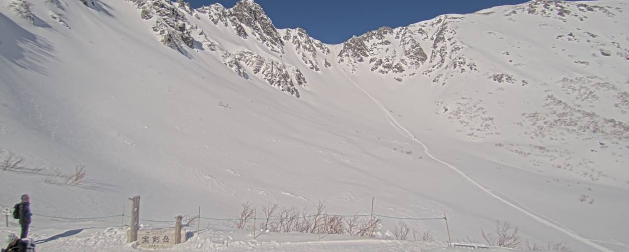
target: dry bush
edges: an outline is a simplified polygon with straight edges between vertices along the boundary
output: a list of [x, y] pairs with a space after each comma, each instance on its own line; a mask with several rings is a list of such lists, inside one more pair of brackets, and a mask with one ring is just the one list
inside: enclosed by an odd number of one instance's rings
[[550, 242], [545, 246], [540, 245], [536, 243], [531, 243], [530, 244], [528, 240], [527, 241], [526, 240], [521, 248], [522, 249], [532, 251], [542, 251], [540, 250], [549, 251], [568, 252], [572, 251], [565, 241], [559, 242]]
[[[23, 158], [19, 157], [17, 157], [14, 153], [10, 152], [8, 152], [8, 153], [4, 159], [0, 161], [0, 168], [4, 171], [14, 171], [19, 170], [25, 168], [22, 166], [23, 162]], [[0, 157], [1, 157], [3, 153], [3, 149], [0, 149]]]
[[430, 232], [431, 231], [425, 231], [422, 233], [419, 232], [421, 231], [414, 229], [412, 229], [413, 240], [416, 241], [431, 242], [435, 240]]
[[358, 236], [363, 237], [372, 236], [373, 233], [381, 223], [381, 219], [377, 218], [373, 218], [366, 216], [362, 216], [357, 213], [350, 218], [344, 219], [345, 225], [345, 232], [349, 235], [354, 236]]
[[247, 223], [254, 217], [254, 209], [251, 208], [251, 204], [248, 202], [242, 204], [242, 210], [241, 212], [238, 220], [236, 220], [236, 227], [239, 229], [243, 229], [245, 228]]
[[200, 217], [199, 215], [196, 215], [192, 216], [184, 216], [183, 221], [184, 223], [181, 225], [187, 227], [192, 226], [196, 224], [200, 221]]
[[298, 216], [299, 220], [298, 221], [297, 229], [295, 231], [303, 233], [308, 233], [308, 230], [310, 230], [310, 227], [313, 226], [313, 221], [308, 216], [308, 209], [306, 208], [305, 207], [302, 211], [302, 212], [301, 216]]
[[342, 216], [330, 216], [326, 215], [324, 219], [324, 223], [323, 228], [324, 226], [323, 232], [327, 234], [344, 234], [345, 232], [345, 227], [344, 223], [343, 218]]
[[492, 246], [504, 247], [505, 248], [518, 249], [534, 251], [543, 250], [551, 251], [568, 252], [572, 251], [565, 241], [559, 242], [550, 242], [545, 246], [540, 245], [535, 243], [531, 243], [527, 240], [521, 243], [520, 237], [518, 233], [518, 227], [513, 227], [507, 222], [496, 221], [496, 228], [495, 233], [485, 233], [482, 229], [481, 232], [482, 236], [487, 243]]
[[312, 225], [310, 232], [311, 233], [318, 233], [320, 232], [319, 228], [321, 227], [322, 223], [320, 223], [324, 213], [326, 207], [324, 203], [321, 201], [319, 201], [317, 205], [317, 208], [315, 213], [313, 216], [313, 221], [314, 225]]
[[496, 229], [494, 234], [490, 233], [485, 233], [483, 229], [481, 232], [482, 236], [487, 243], [492, 246], [495, 246], [507, 248], [518, 248], [520, 244], [520, 237], [518, 233], [518, 227], [513, 227], [507, 222], [496, 221]]
[[572, 251], [565, 241], [554, 243], [556, 242], [549, 242], [547, 245], [547, 250], [563, 252], [570, 252]]
[[345, 220], [346, 224], [346, 231], [349, 235], [353, 236], [357, 236], [359, 229], [359, 224], [360, 218], [357, 212], [353, 217], [350, 218]]
[[11, 152], [0, 149], [0, 171], [16, 172], [28, 174], [38, 174], [43, 170], [40, 168], [30, 168], [25, 165], [24, 158], [20, 157], [15, 154]]
[[370, 233], [369, 232], [369, 237], [373, 237], [376, 230], [380, 227], [381, 223], [381, 219], [379, 218], [370, 218], [365, 227]]
[[393, 236], [398, 240], [406, 240], [410, 231], [410, 229], [408, 225], [404, 222], [400, 221], [399, 224], [394, 227]]
[[273, 226], [276, 226], [277, 232], [283, 232], [287, 233], [290, 232], [297, 231], [298, 226], [299, 212], [296, 208], [293, 207], [289, 208], [285, 207], [281, 207], [281, 208], [278, 214], [278, 222]]
[[544, 247], [540, 245], [535, 243], [530, 243], [528, 240], [524, 242], [522, 248], [523, 246], [523, 249], [531, 251], [537, 251], [546, 249]]
[[[262, 207], [262, 211], [264, 215], [261, 219], [261, 227], [264, 231], [271, 232], [294, 232], [309, 233], [332, 234], [348, 234], [354, 236], [372, 236], [381, 223], [380, 218], [371, 218], [367, 216], [361, 216], [357, 214], [349, 219], [339, 215], [328, 214], [326, 210], [326, 205], [322, 200], [317, 203], [315, 213], [309, 213], [307, 207], [300, 211], [298, 208], [281, 206], [277, 204], [268, 204]], [[238, 228], [243, 229], [248, 221], [253, 217], [253, 210], [249, 203], [245, 203], [239, 218], [234, 225]]]
[[84, 165], [77, 165], [73, 174], [67, 177], [64, 183], [67, 185], [70, 185], [75, 186], [83, 184], [85, 182], [87, 175]]
[[270, 205], [269, 203], [267, 206], [263, 206], [262, 208], [265, 219], [264, 223], [262, 225], [263, 230], [273, 232], [277, 232], [277, 228], [272, 226], [272, 220], [276, 215], [276, 213], [278, 209], [278, 204]]

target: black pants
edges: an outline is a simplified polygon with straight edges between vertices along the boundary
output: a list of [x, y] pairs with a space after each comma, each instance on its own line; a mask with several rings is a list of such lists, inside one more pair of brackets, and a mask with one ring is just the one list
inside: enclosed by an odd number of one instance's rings
[[29, 226], [29, 224], [22, 224], [21, 227], [21, 234], [20, 239], [22, 239], [27, 238]]

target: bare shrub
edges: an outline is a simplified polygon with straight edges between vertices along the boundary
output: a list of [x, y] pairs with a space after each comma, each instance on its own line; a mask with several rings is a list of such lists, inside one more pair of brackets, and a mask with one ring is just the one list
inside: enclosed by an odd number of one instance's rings
[[546, 249], [544, 247], [540, 245], [535, 243], [530, 243], [527, 239], [523, 244], [522, 248], [526, 250], [533, 251], [537, 251]]
[[274, 226], [277, 226], [277, 232], [283, 232], [287, 233], [289, 232], [296, 231], [298, 224], [297, 225], [299, 218], [299, 212], [296, 208], [292, 207], [291, 208], [285, 207], [281, 207], [281, 208], [278, 215], [278, 223]]
[[299, 217], [297, 229], [296, 231], [299, 232], [304, 233], [308, 233], [311, 227], [312, 225], [313, 227], [313, 221], [308, 216], [308, 209], [306, 208], [305, 207], [302, 211], [302, 215], [300, 216]]
[[288, 212], [286, 215], [287, 216], [286, 225], [287, 226], [288, 226], [290, 231], [299, 231], [299, 229], [307, 229], [299, 226], [303, 224], [300, 220], [300, 211], [296, 208], [292, 207]]
[[570, 252], [572, 251], [565, 241], [554, 243], [556, 242], [549, 242], [547, 246], [547, 249], [553, 251], [566, 252]]
[[375, 232], [381, 224], [381, 219], [379, 218], [375, 218], [371, 217], [369, 221], [365, 227], [365, 228], [369, 230], [369, 237], [373, 237]]
[[490, 233], [485, 233], [484, 230], [481, 230], [482, 237], [489, 245], [507, 248], [517, 248], [520, 244], [520, 237], [518, 233], [518, 227], [513, 227], [507, 222], [496, 221], [496, 229], [494, 234]]
[[352, 226], [352, 231], [347, 233], [353, 236], [368, 237], [373, 237], [373, 234], [381, 224], [381, 218], [366, 217], [362, 217], [357, 214], [350, 219], [346, 222], [348, 226]]
[[416, 241], [430, 242], [434, 241], [434, 239], [430, 231], [428, 231], [420, 232], [420, 231], [416, 229], [412, 229], [413, 240]]
[[184, 223], [182, 223], [182, 226], [187, 227], [195, 225], [199, 220], [200, 222], [200, 217], [199, 215], [195, 215], [193, 216], [184, 216], [184, 220], [183, 218]]
[[322, 224], [323, 223], [320, 223], [324, 213], [326, 207], [324, 203], [325, 202], [319, 201], [317, 205], [316, 211], [314, 215], [313, 216], [313, 224], [310, 230], [310, 233], [319, 233], [320, 231], [319, 229]]
[[350, 218], [345, 220], [346, 224], [346, 231], [349, 235], [353, 236], [357, 236], [359, 229], [359, 222], [360, 218], [357, 212], [355, 215]]
[[241, 212], [238, 220], [236, 220], [236, 227], [239, 229], [244, 229], [249, 221], [254, 217], [254, 209], [251, 208], [251, 204], [248, 202], [242, 204], [242, 210]]
[[394, 227], [393, 236], [398, 240], [406, 240], [410, 231], [410, 229], [408, 225], [404, 222], [400, 221], [399, 224]]
[[58, 170], [56, 170], [52, 173], [48, 174], [44, 180], [44, 183], [52, 184], [57, 185], [81, 186], [88, 182], [87, 179], [87, 173], [84, 165], [77, 165], [74, 173], [69, 175], [65, 174]]
[[[8, 152], [7, 156], [2, 160], [0, 164], [0, 168], [4, 171], [14, 171], [19, 170], [25, 168], [21, 165], [23, 165], [23, 158], [19, 157], [17, 157], [14, 153], [10, 152]], [[0, 156], [3, 152], [0, 148]]]
[[265, 221], [262, 225], [263, 230], [273, 232], [277, 232], [277, 230], [271, 226], [270, 226], [272, 219], [276, 217], [276, 212], [278, 209], [278, 204], [273, 204], [275, 205], [268, 204], [267, 206], [263, 206], [262, 209], [263, 213], [265, 217]]
[[85, 182], [87, 175], [84, 165], [77, 165], [73, 174], [67, 177], [64, 183], [67, 185], [75, 186], [83, 184]]
[[[326, 206], [324, 201], [319, 201], [316, 206], [316, 209], [314, 213], [308, 211], [308, 208], [300, 209], [293, 207], [280, 206], [277, 204], [268, 204], [262, 207], [264, 216], [261, 223], [261, 228], [268, 232], [294, 232], [309, 233], [332, 234], [348, 234], [354, 236], [372, 236], [374, 231], [380, 227], [381, 221], [379, 218], [371, 218], [368, 216], [361, 216], [357, 214], [350, 218], [346, 218], [339, 215], [328, 214], [326, 210]], [[237, 228], [243, 229], [248, 221], [252, 218], [253, 211], [249, 203], [245, 203], [239, 219], [234, 223]]]
[[345, 230], [345, 227], [343, 219], [345, 219], [341, 216], [330, 216], [326, 215], [324, 219], [324, 233], [329, 234], [344, 234]]
[[532, 251], [538, 251], [542, 250], [547, 251], [570, 252], [572, 251], [565, 241], [559, 242], [550, 242], [545, 246], [540, 245], [536, 243], [531, 243], [527, 240], [528, 241], [525, 241], [521, 249]]
[[62, 172], [58, 170], [54, 170], [51, 174], [47, 175], [48, 176], [44, 179], [44, 183], [57, 185], [61, 185], [61, 184], [58, 180], [59, 178], [63, 178], [64, 176]]

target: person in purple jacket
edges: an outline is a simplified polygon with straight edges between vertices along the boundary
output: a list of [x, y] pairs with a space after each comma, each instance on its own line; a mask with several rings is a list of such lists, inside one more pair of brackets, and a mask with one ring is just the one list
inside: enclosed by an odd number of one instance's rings
[[24, 239], [27, 238], [29, 227], [31, 223], [31, 218], [32, 214], [30, 210], [30, 200], [29, 195], [25, 194], [21, 196], [22, 203], [19, 203], [18, 209], [19, 211], [19, 223], [21, 226], [21, 234], [20, 239]]

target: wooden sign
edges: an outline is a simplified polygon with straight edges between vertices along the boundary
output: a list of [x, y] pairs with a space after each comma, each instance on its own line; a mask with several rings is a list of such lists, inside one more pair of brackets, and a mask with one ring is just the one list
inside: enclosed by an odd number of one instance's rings
[[2, 214], [5, 215], [5, 219], [6, 227], [9, 227], [9, 216], [11, 215], [11, 211], [8, 209], [6, 209], [2, 211]]
[[[138, 242], [140, 247], [145, 248], [159, 249], [166, 248], [172, 248], [176, 243], [176, 231], [173, 227], [168, 229], [160, 229], [138, 230]], [[185, 237], [183, 237], [182, 241], [185, 241]], [[181, 232], [184, 234], [186, 232]]]

